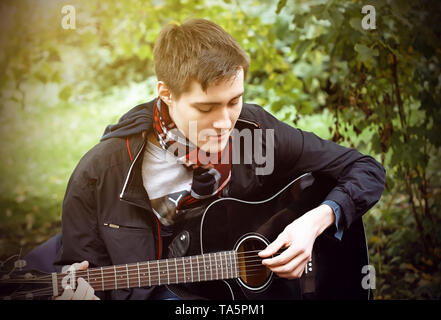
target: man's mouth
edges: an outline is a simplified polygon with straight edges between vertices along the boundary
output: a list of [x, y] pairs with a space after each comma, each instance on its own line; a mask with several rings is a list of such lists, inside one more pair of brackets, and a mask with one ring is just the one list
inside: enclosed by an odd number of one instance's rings
[[210, 135], [209, 134], [208, 139], [218, 141], [222, 140], [228, 137], [230, 133], [230, 130], [226, 131], [221, 134], [217, 135]]

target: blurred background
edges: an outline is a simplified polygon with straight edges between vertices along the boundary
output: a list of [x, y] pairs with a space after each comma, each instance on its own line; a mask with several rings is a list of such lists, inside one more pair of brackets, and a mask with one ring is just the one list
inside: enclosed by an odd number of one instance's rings
[[[61, 207], [68, 178], [83, 154], [98, 142], [107, 124], [116, 122], [121, 115], [137, 104], [148, 101], [155, 96], [155, 77], [153, 67], [153, 46], [161, 28], [171, 22], [179, 23], [193, 17], [210, 19], [232, 34], [251, 57], [251, 66], [246, 82], [245, 102], [259, 104], [282, 121], [375, 157], [387, 169], [387, 186], [381, 201], [364, 216], [371, 263], [376, 269], [376, 286], [374, 291], [375, 299], [441, 299], [441, 163], [440, 159], [441, 131], [441, 9], [439, 0], [410, 1], [402, 0], [375, 1], [317, 0], [312, 1], [196, 0], [181, 1], [171, 0], [82, 1], [66, 0], [1, 0], [0, 5], [0, 139], [0, 261], [19, 253], [24, 254], [61, 230]], [[362, 13], [365, 4], [375, 9]]]

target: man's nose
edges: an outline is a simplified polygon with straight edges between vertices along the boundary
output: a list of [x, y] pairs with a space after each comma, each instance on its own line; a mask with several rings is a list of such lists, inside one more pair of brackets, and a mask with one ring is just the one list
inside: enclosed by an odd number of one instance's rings
[[221, 129], [230, 129], [232, 125], [232, 121], [231, 120], [229, 111], [227, 107], [223, 107], [221, 108], [220, 108], [218, 113], [216, 114], [216, 118], [214, 122], [213, 123], [213, 127]]

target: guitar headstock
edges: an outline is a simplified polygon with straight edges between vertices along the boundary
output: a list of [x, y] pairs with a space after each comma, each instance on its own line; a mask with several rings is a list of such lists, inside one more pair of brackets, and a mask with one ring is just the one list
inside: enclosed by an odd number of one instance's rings
[[7, 300], [40, 299], [44, 298], [48, 299], [52, 294], [52, 279], [50, 274], [34, 270], [30, 270], [26, 268], [26, 260], [20, 258], [20, 255], [14, 255], [0, 262], [0, 300]]

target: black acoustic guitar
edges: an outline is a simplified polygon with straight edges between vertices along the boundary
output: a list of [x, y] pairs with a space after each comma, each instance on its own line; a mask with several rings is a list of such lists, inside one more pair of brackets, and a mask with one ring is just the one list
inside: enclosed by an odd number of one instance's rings
[[316, 239], [311, 260], [307, 263], [303, 275], [298, 279], [290, 280], [278, 277], [263, 265], [257, 253], [262, 250], [280, 234], [287, 225], [306, 212], [319, 205], [334, 186], [330, 180], [307, 173], [290, 182], [272, 197], [262, 201], [251, 202], [233, 198], [220, 198], [210, 203], [198, 218], [190, 219], [180, 226], [183, 231], [178, 237], [186, 238], [187, 250], [183, 257], [170, 256], [166, 259], [92, 268], [82, 271], [54, 273], [49, 274], [36, 271], [27, 271], [21, 272], [14, 270], [3, 275], [0, 280], [0, 293], [3, 299], [37, 299], [60, 295], [68, 285], [75, 289], [77, 277], [83, 277], [96, 291], [162, 285], [167, 285], [169, 289], [185, 299], [304, 299], [370, 299], [370, 290], [362, 288], [362, 267], [369, 264], [365, 234], [362, 220], [355, 221], [349, 229], [345, 230], [341, 242], [335, 238], [331, 227]]

